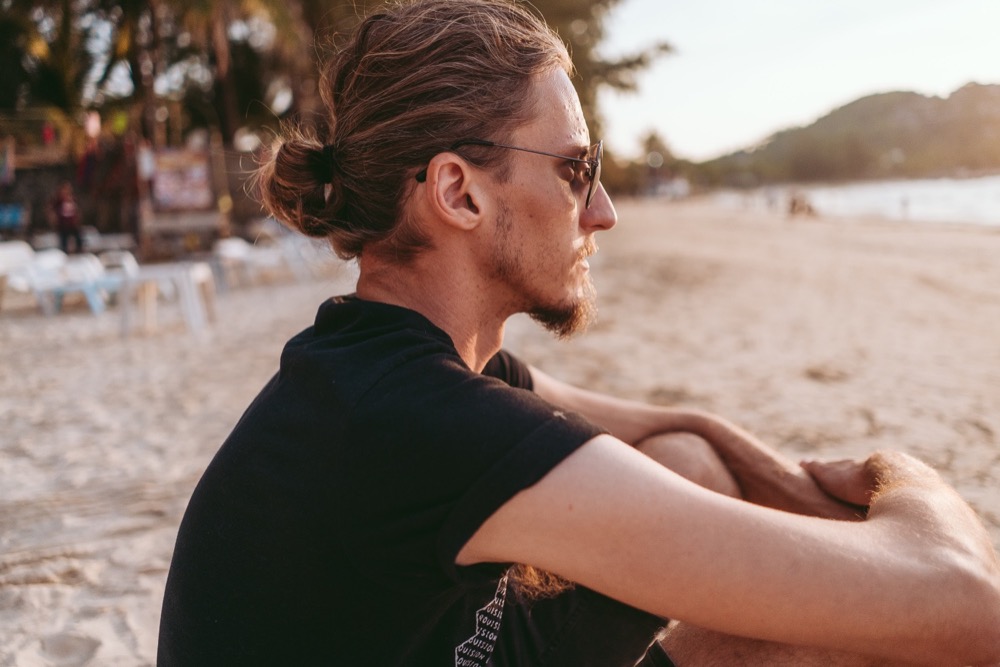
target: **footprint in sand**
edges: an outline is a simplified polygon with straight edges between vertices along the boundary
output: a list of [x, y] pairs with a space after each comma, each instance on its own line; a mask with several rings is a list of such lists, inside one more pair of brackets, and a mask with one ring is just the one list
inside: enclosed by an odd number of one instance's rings
[[101, 642], [93, 638], [65, 633], [44, 636], [41, 641], [41, 652], [43, 657], [51, 661], [50, 664], [65, 667], [72, 665], [79, 666], [85, 665], [95, 654]]

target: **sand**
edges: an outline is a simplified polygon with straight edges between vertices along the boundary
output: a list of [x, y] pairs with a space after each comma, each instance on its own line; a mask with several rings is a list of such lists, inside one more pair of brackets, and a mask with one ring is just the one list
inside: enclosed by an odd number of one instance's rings
[[[514, 318], [507, 330], [507, 345], [529, 361], [570, 382], [654, 403], [698, 406], [723, 414], [794, 457], [855, 457], [877, 448], [900, 448], [931, 462], [979, 512], [1000, 546], [1000, 261], [1000, 231], [980, 228], [887, 223], [871, 220], [802, 219], [694, 200], [681, 203], [621, 202], [617, 230], [599, 237], [602, 250], [590, 263], [600, 293], [601, 317], [586, 335], [558, 342], [524, 318]], [[191, 490], [204, 467], [254, 395], [275, 370], [282, 342], [309, 323], [323, 297], [350, 290], [351, 272], [331, 259], [332, 275], [308, 284], [289, 281], [233, 289], [218, 296], [218, 321], [203, 337], [186, 331], [174, 304], [161, 304], [159, 331], [122, 339], [117, 307], [95, 318], [80, 304], [48, 319], [26, 304], [4, 302], [0, 325], [0, 665], [153, 665], [159, 610], [176, 529]]]

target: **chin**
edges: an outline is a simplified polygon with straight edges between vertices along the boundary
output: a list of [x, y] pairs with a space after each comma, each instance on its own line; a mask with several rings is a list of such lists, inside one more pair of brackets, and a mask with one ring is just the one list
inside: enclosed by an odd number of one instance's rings
[[576, 295], [557, 304], [541, 305], [527, 311], [530, 317], [561, 339], [569, 338], [586, 330], [597, 315], [596, 298], [596, 292], [591, 281], [587, 279], [579, 288]]

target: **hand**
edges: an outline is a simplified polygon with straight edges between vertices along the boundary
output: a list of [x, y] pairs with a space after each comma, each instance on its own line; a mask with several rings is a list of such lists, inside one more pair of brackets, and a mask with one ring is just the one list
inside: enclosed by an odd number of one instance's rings
[[744, 497], [748, 501], [782, 510], [805, 515], [838, 520], [860, 520], [865, 518], [865, 508], [857, 503], [851, 502], [827, 489], [807, 470], [793, 468], [789, 466], [774, 470], [768, 475], [743, 475], [740, 481]]
[[715, 415], [693, 410], [672, 412], [679, 426], [699, 435], [709, 443], [739, 486], [743, 499], [753, 503], [803, 515], [842, 520], [857, 520], [865, 518], [864, 511], [853, 504], [848, 504], [825, 492], [810, 475], [793, 461], [765, 444], [749, 433]]
[[870, 504], [872, 495], [875, 491], [875, 482], [872, 478], [863, 460], [839, 460], [826, 462], [822, 461], [803, 461], [800, 465], [812, 478], [821, 489], [833, 497], [855, 506], [866, 507]]
[[826, 462], [814, 461], [805, 461], [800, 464], [824, 491], [835, 498], [860, 507], [868, 507], [877, 493], [902, 483], [909, 485], [938, 483], [940, 479], [936, 472], [920, 461], [901, 452], [879, 451], [863, 460], [843, 460]]

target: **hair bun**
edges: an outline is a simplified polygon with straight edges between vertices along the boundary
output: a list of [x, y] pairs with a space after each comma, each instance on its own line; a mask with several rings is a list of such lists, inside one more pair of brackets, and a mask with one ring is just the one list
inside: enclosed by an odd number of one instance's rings
[[316, 150], [313, 167], [317, 181], [324, 184], [328, 184], [332, 182], [334, 178], [338, 159], [338, 148], [333, 144], [325, 144], [320, 149]]

